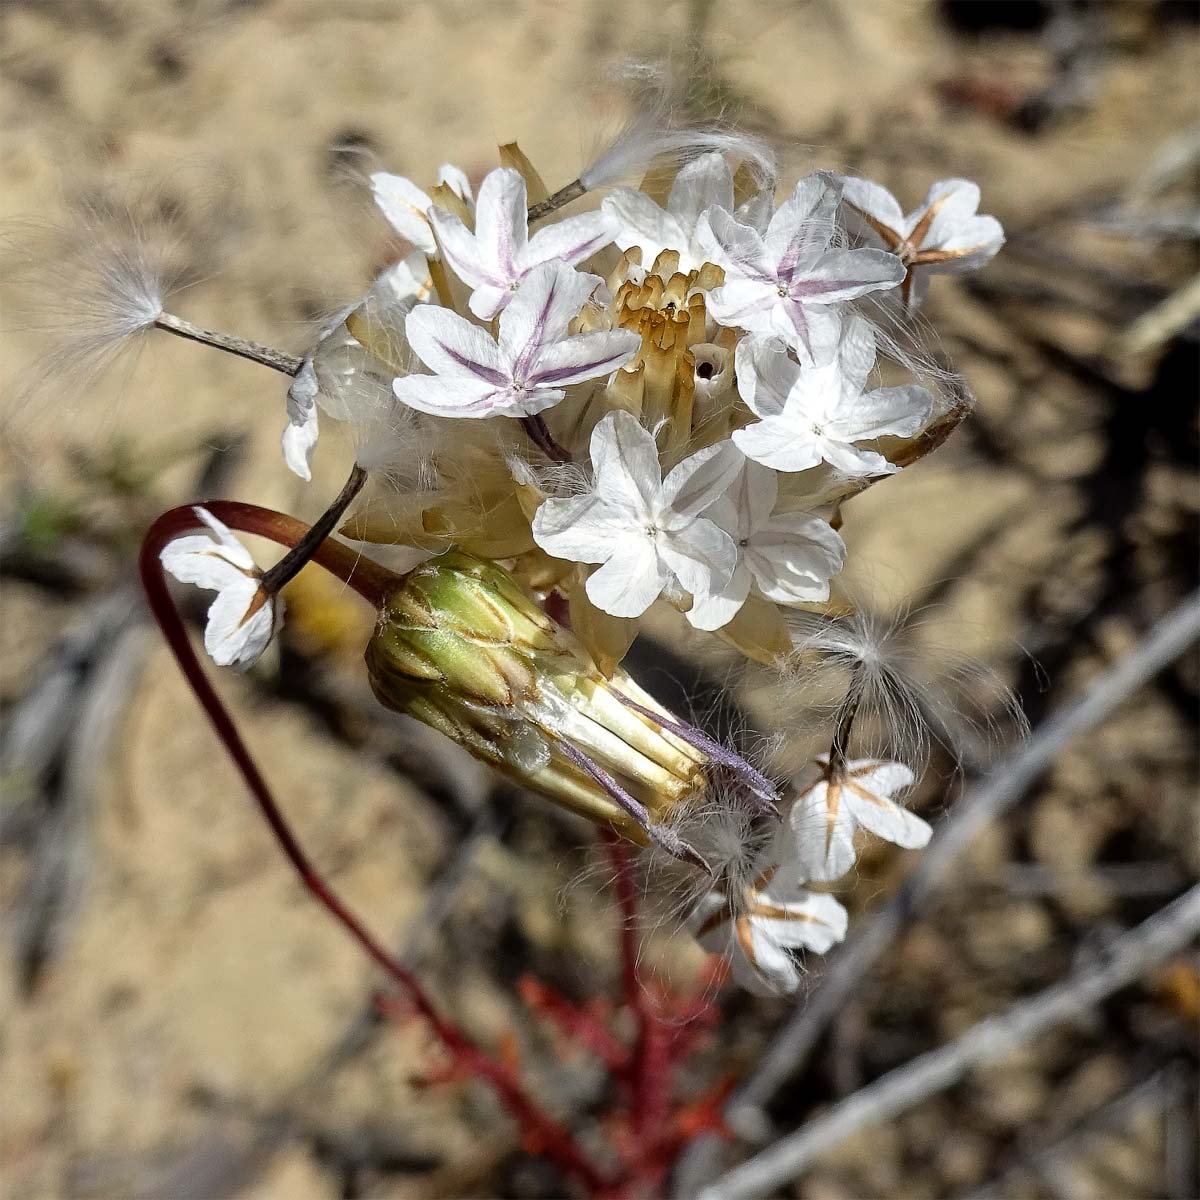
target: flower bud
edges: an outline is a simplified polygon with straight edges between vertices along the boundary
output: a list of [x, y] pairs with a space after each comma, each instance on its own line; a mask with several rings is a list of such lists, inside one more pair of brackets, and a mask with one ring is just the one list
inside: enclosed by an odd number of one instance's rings
[[708, 794], [710, 767], [729, 768], [730, 756], [662, 709], [621, 669], [606, 680], [573, 634], [546, 614], [506, 570], [457, 551], [417, 566], [387, 598], [365, 656], [375, 696], [386, 706], [433, 726], [508, 776], [575, 811], [640, 843], [655, 842], [694, 858], [665, 828]]

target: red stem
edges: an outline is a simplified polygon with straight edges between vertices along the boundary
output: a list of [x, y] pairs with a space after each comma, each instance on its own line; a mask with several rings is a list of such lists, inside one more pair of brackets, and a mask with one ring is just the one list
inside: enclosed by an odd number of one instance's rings
[[[568, 1130], [547, 1114], [526, 1094], [512, 1072], [479, 1049], [460, 1028], [441, 1015], [411, 972], [397, 962], [322, 878], [293, 833], [235, 725], [203, 671], [169, 591], [159, 555], [169, 542], [201, 525], [189, 505], [169, 511], [155, 522], [144, 539], [138, 565], [148, 603], [182, 672], [245, 781], [280, 846], [306, 889], [342, 926], [372, 960], [405, 992], [414, 1008], [427, 1020], [439, 1040], [464, 1068], [484, 1078], [522, 1128], [537, 1139], [546, 1156], [595, 1195], [607, 1193], [609, 1185], [595, 1166], [585, 1157]], [[360, 558], [344, 545], [326, 540], [317, 549], [312, 558], [377, 605], [400, 577]], [[286, 515], [252, 505], [229, 501], [212, 501], [203, 507], [231, 527], [292, 546], [310, 527]]]
[[657, 1140], [669, 1108], [669, 1063], [664, 1052], [665, 1042], [655, 1006], [645, 990], [638, 971], [637, 892], [628, 843], [612, 831], [601, 830], [615, 875], [614, 886], [621, 914], [621, 949], [624, 989], [627, 1002], [636, 1020], [636, 1036], [630, 1063], [631, 1127], [643, 1145]]

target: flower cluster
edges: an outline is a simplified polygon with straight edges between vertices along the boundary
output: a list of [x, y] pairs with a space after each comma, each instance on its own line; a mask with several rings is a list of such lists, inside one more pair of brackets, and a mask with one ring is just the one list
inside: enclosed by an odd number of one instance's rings
[[[363, 429], [361, 465], [381, 464], [342, 531], [369, 546], [407, 546], [432, 556], [421, 587], [388, 604], [407, 622], [368, 652], [377, 693], [566, 803], [713, 871], [718, 878], [693, 917], [700, 942], [731, 956], [738, 976], [755, 986], [789, 991], [798, 981], [790, 949], [826, 949], [845, 932], [845, 912], [832, 897], [804, 889], [836, 879], [852, 866], [857, 827], [909, 847], [925, 844], [929, 827], [893, 802], [913, 776], [903, 764], [847, 758], [838, 742], [779, 817], [769, 784], [748, 786], [756, 819], [772, 822], [749, 871], [731, 871], [653, 802], [655, 771], [692, 796], [711, 801], [710, 775], [739, 761], [651, 703], [618, 668], [651, 607], [671, 608], [760, 663], [777, 664], [792, 653], [788, 610], [823, 611], [847, 553], [839, 531], [844, 501], [939, 446], [968, 407], [916, 353], [905, 318], [922, 300], [930, 273], [976, 269], [999, 250], [1004, 237], [995, 218], [977, 215], [979, 189], [965, 180], [940, 181], [911, 215], [879, 184], [816, 171], [781, 196], [760, 155], [733, 162], [735, 143], [649, 175], [643, 190], [616, 188], [591, 210], [561, 216], [562, 202], [587, 193], [580, 180], [553, 197], [515, 145], [474, 190], [463, 172], [447, 165], [429, 192], [396, 175], [372, 176], [380, 212], [412, 250], [327, 329], [291, 385], [284, 445], [287, 464], [307, 478], [320, 410]], [[476, 635], [453, 615], [466, 580], [473, 613], [503, 611], [502, 634]], [[544, 626], [487, 571], [494, 566], [570, 629]], [[466, 648], [448, 669], [444, 636], [416, 643], [443, 619]], [[437, 574], [442, 555], [457, 584]]]

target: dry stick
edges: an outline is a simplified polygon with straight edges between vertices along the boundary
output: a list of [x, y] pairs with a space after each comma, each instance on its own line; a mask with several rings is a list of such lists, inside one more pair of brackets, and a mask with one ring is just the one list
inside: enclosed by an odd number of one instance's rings
[[[139, 571], [150, 607], [181, 670], [246, 783], [276, 839], [306, 889], [355, 940], [367, 955], [402, 989], [415, 1011], [425, 1019], [459, 1066], [485, 1079], [525, 1130], [538, 1138], [543, 1152], [567, 1174], [579, 1180], [594, 1195], [606, 1191], [607, 1183], [595, 1166], [584, 1157], [567, 1128], [545, 1113], [524, 1091], [511, 1070], [479, 1049], [460, 1028], [441, 1016], [414, 975], [390, 954], [324, 880], [303, 850], [236, 727], [201, 667], [168, 589], [159, 555], [169, 542], [200, 525], [190, 507], [180, 507], [161, 516], [148, 531], [139, 556]], [[307, 534], [308, 527], [290, 517], [251, 505], [218, 501], [203, 506], [226, 525], [292, 546]], [[395, 583], [396, 575], [357, 557], [347, 546], [324, 540], [311, 557], [374, 603], [383, 597], [387, 575]]]
[[748, 1080], [740, 1087], [730, 1103], [730, 1118], [761, 1108], [787, 1079], [799, 1073], [831, 1019], [840, 1012], [860, 981], [894, 941], [898, 930], [943, 881], [958, 857], [980, 831], [1018, 802], [1069, 741], [1106, 719], [1126, 698], [1179, 656], [1200, 634], [1200, 591], [1163, 618], [1138, 647], [1104, 672], [1076, 702], [1054, 714], [1005, 762], [954, 806], [951, 814], [895, 897], [869, 920], [824, 972], [814, 993], [780, 1031]]
[[170, 313], [162, 312], [154, 320], [154, 327], [183, 338], [213, 347], [271, 368], [293, 378], [301, 369], [304, 359], [284, 353], [267, 346], [235, 336], [206, 330]]
[[737, 1200], [765, 1196], [800, 1173], [815, 1157], [858, 1131], [894, 1117], [960, 1081], [973, 1068], [999, 1059], [1056, 1025], [1079, 1018], [1112, 993], [1136, 981], [1144, 972], [1185, 948], [1200, 932], [1200, 883], [1114, 943], [1104, 963], [1084, 969], [1031, 998], [1015, 1003], [1002, 1013], [978, 1023], [959, 1038], [883, 1076], [830, 1109], [827, 1113], [720, 1177], [700, 1194], [702, 1200]]

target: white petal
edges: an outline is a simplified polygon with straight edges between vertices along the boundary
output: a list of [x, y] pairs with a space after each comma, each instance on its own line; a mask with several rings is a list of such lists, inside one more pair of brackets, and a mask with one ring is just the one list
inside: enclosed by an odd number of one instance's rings
[[855, 402], [862, 393], [876, 362], [876, 338], [870, 323], [857, 313], [852, 313], [844, 320], [836, 356], [841, 378], [838, 392], [847, 403]]
[[766, 527], [773, 513], [778, 497], [778, 478], [775, 472], [748, 460], [730, 493], [738, 507], [739, 517], [737, 532], [738, 538], [750, 538], [756, 531]]
[[780, 207], [771, 220], [765, 239], [766, 249], [775, 268], [774, 273], [782, 284], [790, 283], [802, 268], [826, 250], [833, 236], [840, 190], [830, 177], [822, 174], [814, 174], [801, 179], [791, 197]]
[[499, 319], [499, 349], [507, 370], [516, 378], [527, 378], [541, 349], [564, 338], [569, 323], [579, 312], [600, 281], [596, 276], [580, 272], [562, 263], [552, 262], [537, 267], [527, 275]]
[[750, 571], [743, 565], [739, 564], [724, 587], [717, 591], [704, 593], [694, 596], [692, 606], [685, 615], [694, 628], [706, 631], [716, 630], [729, 623], [738, 613], [748, 597], [752, 581]]
[[413, 351], [428, 368], [440, 375], [471, 378], [488, 383], [494, 388], [507, 387], [511, 379], [496, 344], [488, 332], [448, 309], [434, 305], [419, 305], [406, 317], [405, 332]]
[[493, 264], [484, 260], [475, 236], [458, 216], [435, 207], [430, 208], [430, 220], [444, 259], [457, 276], [472, 288], [477, 289], [486, 286], [507, 288], [508, 280], [498, 272]]
[[729, 487], [741, 469], [744, 459], [734, 444], [728, 441], [723, 441], [695, 453], [682, 461], [669, 473], [663, 483], [659, 502], [665, 517], [670, 509], [670, 517], [663, 524], [672, 528], [675, 519], [689, 519], [697, 515], [719, 498]]
[[[776, 927], [782, 923], [761, 921], [753, 917], [748, 917], [754, 958], [752, 965], [761, 988], [765, 989], [766, 995], [790, 994], [798, 989], [801, 977], [799, 968], [785, 944], [778, 940]], [[749, 990], [755, 990], [742, 977], [738, 981]]]
[[435, 255], [437, 250], [427, 215], [431, 202], [430, 197], [407, 178], [383, 172], [371, 174], [371, 183], [376, 202], [384, 216], [400, 235], [426, 254]]
[[707, 298], [707, 312], [719, 325], [742, 328], [753, 333], [772, 335], [778, 333], [773, 314], [780, 301], [778, 290], [773, 281], [736, 277], [710, 292]]
[[589, 257], [612, 242], [617, 224], [607, 212], [595, 211], [566, 218], [540, 229], [530, 240], [521, 261], [522, 269], [527, 271], [540, 264], [555, 259], [574, 265]]
[[667, 211], [678, 220], [682, 228], [690, 234], [703, 211], [715, 205], [728, 210], [733, 209], [733, 182], [731, 170], [720, 152], [709, 152], [701, 155], [681, 167], [677, 173], [668, 197]]
[[800, 367], [788, 354], [784, 345], [778, 339], [749, 336], [738, 341], [735, 354], [735, 369], [739, 394], [746, 405], [759, 417], [776, 416], [783, 411], [789, 394], [800, 373]]
[[760, 235], [764, 235], [774, 212], [774, 193], [772, 189], [763, 189], [737, 208], [734, 214], [739, 222], [756, 230]]
[[468, 176], [459, 168], [450, 163], [445, 163], [440, 166], [438, 174], [438, 183], [447, 185], [461, 199], [470, 205], [473, 201], [473, 195], [471, 186]]
[[416, 374], [395, 379], [393, 383], [393, 391], [397, 399], [414, 410], [437, 416], [471, 418], [479, 419], [501, 414], [508, 402], [509, 391], [468, 375], [442, 376]]
[[712, 208], [702, 214], [696, 228], [696, 241], [703, 249], [708, 260], [722, 267], [728, 276], [735, 277], [742, 276], [756, 280], [774, 282], [775, 273], [761, 236], [754, 228], [739, 222], [727, 212], [719, 208]]
[[312, 456], [319, 434], [317, 411], [315, 405], [301, 421], [290, 420], [285, 427], [281, 438], [282, 450], [286, 465], [295, 474], [305, 481], [311, 481], [311, 464]]
[[476, 206], [475, 235], [479, 259], [491, 271], [501, 278], [512, 279], [519, 277], [519, 262], [526, 248], [527, 236], [527, 193], [524, 178], [513, 168], [497, 168], [486, 175], [480, 186]]
[[747, 550], [747, 561], [763, 594], [780, 603], [827, 598], [829, 579], [841, 570], [846, 550], [841, 538], [826, 522], [806, 514], [790, 513], [777, 516], [754, 536]]
[[877, 795], [874, 790], [862, 787], [862, 782], [851, 777], [845, 786], [845, 801], [858, 825], [881, 838], [905, 848], [922, 848], [929, 842], [932, 831], [927, 822], [888, 799]]
[[900, 469], [877, 452], [859, 448], [847, 442], [835, 440], [831, 438], [820, 438], [819, 443], [819, 451], [822, 457], [844, 475], [855, 478], [877, 475], [896, 474]]
[[906, 231], [904, 214], [897, 200], [889, 191], [878, 184], [862, 178], [843, 176], [841, 180], [844, 209], [850, 231], [881, 248], [888, 248], [886, 242], [869, 224], [857, 215], [855, 211], [871, 217], [895, 233], [897, 239], [901, 239]]
[[679, 580], [683, 588], [694, 595], [708, 593], [723, 587], [732, 575], [737, 563], [737, 548], [728, 534], [706, 518], [696, 517], [686, 526], [667, 533], [660, 533], [656, 544], [662, 559]]
[[657, 256], [664, 248], [681, 249], [689, 240], [690, 231], [683, 230], [679, 222], [643, 193], [623, 187], [614, 191], [602, 201], [601, 209], [615, 220], [613, 240], [622, 251], [637, 246], [641, 249], [643, 266], [648, 270]]
[[837, 249], [826, 251], [791, 283], [791, 295], [806, 304], [825, 304], [840, 303], [873, 292], [898, 286], [905, 276], [905, 268], [898, 257], [885, 251], [870, 249]]
[[246, 580], [245, 585], [225, 589], [218, 593], [208, 611], [204, 638], [206, 650], [217, 665], [246, 669], [261, 656], [282, 619], [282, 601], [278, 596], [264, 604], [259, 596], [257, 582]]
[[920, 265], [916, 270], [942, 273], [962, 273], [981, 267], [993, 258], [1006, 241], [999, 221], [990, 216], [972, 217], [962, 223], [936, 248], [959, 255], [947, 262]]
[[609, 503], [648, 518], [662, 485], [657, 445], [653, 436], [629, 413], [618, 410], [606, 415], [593, 429], [590, 442], [590, 452], [596, 493]]
[[402, 260], [381, 272], [372, 285], [372, 295], [387, 313], [407, 313], [415, 303], [427, 301], [432, 293], [433, 285], [426, 255], [419, 251], [415, 251]]
[[929, 210], [936, 205], [936, 210], [919, 248], [940, 248], [947, 239], [953, 236], [959, 226], [976, 214], [980, 200], [980, 189], [974, 182], [963, 179], [950, 179], [936, 182], [931, 186], [921, 209], [914, 215], [917, 219], [912, 223], [917, 225]]
[[626, 363], [641, 347], [640, 335], [628, 330], [615, 330], [576, 335], [549, 346], [538, 355], [529, 378], [530, 384], [538, 386], [566, 386], [611, 373]]
[[770, 417], [732, 433], [732, 439], [747, 458], [779, 471], [802, 471], [817, 465], [823, 457], [814, 438], [803, 431], [798, 431], [786, 416]]
[[[787, 910], [790, 919], [759, 917], [753, 920], [781, 946], [809, 949], [818, 953], [824, 953], [843, 940], [848, 928], [848, 915], [842, 904], [834, 897], [828, 894], [803, 891], [788, 898], [787, 902], [779, 905]], [[760, 895], [766, 904], [773, 904], [772, 888], [768, 888]]]
[[610, 508], [594, 495], [562, 499], [552, 498], [544, 501], [535, 514], [532, 526], [533, 539], [543, 550], [557, 558], [584, 563], [601, 563], [609, 559], [622, 539], [631, 535], [623, 514]]
[[827, 782], [822, 778], [797, 798], [776, 843], [776, 851], [797, 877], [806, 880], [826, 882], [841, 878], [854, 864], [856, 857], [853, 841], [854, 821], [841, 796], [836, 791], [832, 809]]
[[781, 337], [790, 338], [792, 347], [800, 361], [805, 366], [829, 364], [837, 352], [843, 323], [841, 305], [809, 305], [806, 301], [789, 298], [778, 303], [772, 311], [770, 321], [770, 331]]
[[905, 385], [872, 390], [853, 400], [841, 400], [824, 428], [828, 437], [844, 441], [863, 441], [885, 436], [911, 437], [927, 423], [932, 411], [933, 397], [926, 389], [917, 385]]
[[668, 581], [669, 573], [648, 538], [628, 536], [620, 545], [618, 552], [588, 578], [585, 589], [589, 598], [597, 607], [613, 616], [634, 617], [642, 615], [658, 597]]

